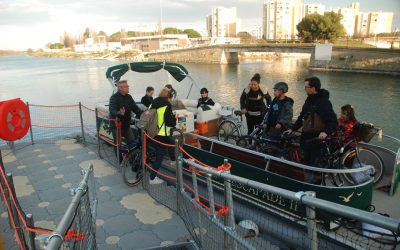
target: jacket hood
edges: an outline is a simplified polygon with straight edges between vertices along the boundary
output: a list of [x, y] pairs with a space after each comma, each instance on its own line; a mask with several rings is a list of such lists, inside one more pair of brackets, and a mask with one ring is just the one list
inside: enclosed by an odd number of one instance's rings
[[310, 95], [306, 98], [311, 101], [311, 100], [315, 101], [313, 100], [325, 99], [329, 100], [329, 95], [330, 97], [329, 91], [324, 89], [320, 89], [316, 94]]
[[171, 106], [171, 104], [166, 97], [158, 97], [154, 99], [151, 105], [151, 108], [155, 108], [155, 109], [165, 106]]

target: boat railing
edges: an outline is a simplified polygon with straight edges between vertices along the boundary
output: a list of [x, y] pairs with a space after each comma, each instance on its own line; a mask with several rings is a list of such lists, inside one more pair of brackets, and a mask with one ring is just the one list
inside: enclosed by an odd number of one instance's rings
[[[190, 159], [184, 159], [181, 155], [178, 159], [177, 180], [178, 212], [189, 226], [188, 230], [193, 230], [200, 246], [206, 249], [264, 249], [284, 245], [289, 248], [316, 249], [339, 249], [348, 247], [366, 249], [375, 248], [384, 249], [388, 246], [372, 237], [375, 231], [367, 231], [372, 227], [397, 235], [400, 233], [400, 220], [361, 210], [316, 198], [315, 193], [306, 190], [295, 192], [258, 182], [230, 174], [229, 168], [211, 168]], [[273, 203], [284, 203], [293, 210], [306, 209], [306, 217], [297, 219], [291, 219], [280, 214], [278, 210], [264, 210], [260, 204], [246, 200], [245, 204], [234, 196], [232, 190], [235, 185], [236, 188], [241, 186], [258, 193], [262, 193]], [[330, 217], [337, 225], [336, 231], [328, 231], [317, 221], [321, 221], [321, 215]], [[351, 232], [343, 230], [345, 218], [358, 221], [362, 226]], [[217, 203], [224, 204], [226, 213], [221, 214]], [[219, 189], [215, 182], [217, 178], [222, 185]], [[397, 242], [394, 235], [393, 243], [387, 243], [392, 247]], [[226, 159], [223, 165], [230, 166]], [[345, 198], [351, 199], [353, 194]], [[189, 171], [184, 166], [189, 166]], [[149, 188], [149, 192], [155, 192]], [[277, 219], [281, 215], [281, 220]]]
[[325, 173], [352, 173], [368, 171], [374, 168], [371, 166], [365, 166], [360, 168], [354, 169], [337, 169], [321, 168], [309, 166], [291, 161], [286, 160], [281, 158], [270, 155], [265, 154], [248, 149], [240, 147], [239, 146], [224, 142], [208, 137], [191, 133], [184, 133], [188, 135], [196, 136], [200, 139], [206, 140], [211, 142], [211, 146], [209, 150], [211, 153], [213, 150], [214, 144], [217, 144], [234, 149], [240, 150], [249, 154], [255, 155], [264, 158], [267, 162], [271, 160], [284, 163], [286, 164], [290, 164], [291, 166], [305, 170], [318, 172]]

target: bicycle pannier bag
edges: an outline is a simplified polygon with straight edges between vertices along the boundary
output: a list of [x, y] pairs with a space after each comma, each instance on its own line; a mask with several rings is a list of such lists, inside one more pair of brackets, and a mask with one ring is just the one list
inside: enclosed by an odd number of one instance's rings
[[308, 115], [306, 119], [304, 120], [302, 130], [303, 133], [318, 133], [322, 131], [325, 127], [325, 125], [318, 114], [313, 112], [309, 115]]
[[[372, 178], [373, 174], [373, 170], [371, 169], [369, 169], [364, 171], [358, 172], [350, 173], [351, 178], [355, 184], [360, 184], [364, 183]], [[362, 163], [355, 162], [352, 167], [353, 168], [359, 168], [367, 166], [366, 164]]]
[[138, 123], [138, 126], [145, 129], [147, 134], [151, 137], [153, 137], [157, 135], [159, 131], [160, 128], [158, 126], [158, 120], [157, 109], [149, 109], [142, 113], [142, 114]]

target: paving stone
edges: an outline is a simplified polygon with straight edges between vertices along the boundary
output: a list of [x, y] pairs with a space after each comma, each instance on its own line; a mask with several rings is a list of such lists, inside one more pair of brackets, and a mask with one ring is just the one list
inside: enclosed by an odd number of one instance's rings
[[103, 219], [110, 218], [115, 216], [120, 215], [125, 213], [125, 208], [123, 208], [121, 204], [117, 201], [106, 201], [108, 202], [99, 203], [99, 207], [102, 209], [98, 208], [97, 212], [98, 218]]
[[103, 227], [103, 228], [108, 234], [113, 235], [123, 235], [139, 229], [141, 224], [134, 216], [133, 214], [129, 215], [124, 214], [122, 215], [118, 215], [105, 220]]
[[[161, 239], [167, 241], [165, 240], [176, 241], [179, 237], [181, 235], [187, 235], [189, 234], [184, 223], [180, 220], [178, 218], [174, 218], [169, 220], [163, 221], [154, 226], [153, 227], [152, 231]], [[174, 228], [174, 231], [169, 229]]]
[[122, 249], [136, 249], [152, 247], [158, 246], [161, 244], [161, 240], [157, 238], [157, 236], [151, 231], [136, 231], [122, 236], [118, 244]]
[[98, 244], [97, 247], [98, 250], [121, 250], [121, 248], [116, 245], [102, 244]]
[[65, 194], [67, 195], [59, 198], [62, 198], [55, 201], [51, 201], [49, 206], [47, 208], [49, 212], [50, 215], [55, 215], [57, 214], [61, 216], [64, 214], [68, 206], [71, 202], [73, 197], [67, 194]]
[[55, 186], [51, 188], [50, 188], [47, 190], [42, 191], [38, 191], [37, 194], [38, 195], [40, 200], [45, 201], [51, 201], [51, 202], [62, 199], [62, 198], [67, 197], [69, 196], [69, 192], [66, 191], [66, 190], [59, 186]]

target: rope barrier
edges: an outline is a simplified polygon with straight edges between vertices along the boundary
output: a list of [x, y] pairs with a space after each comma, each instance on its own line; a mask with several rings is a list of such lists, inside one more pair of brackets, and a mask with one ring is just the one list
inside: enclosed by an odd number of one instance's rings
[[13, 204], [17, 211], [19, 217], [23, 224], [23, 225], [27, 231], [36, 233], [41, 234], [51, 234], [53, 233], [49, 230], [41, 230], [43, 229], [32, 228], [28, 226], [27, 225], [26, 221], [22, 213], [17, 205], [17, 203], [11, 191], [11, 189], [7, 180], [5, 174], [3, 170], [3, 166], [1, 164], [0, 166], [0, 173], [3, 180], [6, 185], [10, 196]]
[[43, 105], [31, 104], [30, 102], [29, 106], [32, 107], [47, 108], [66, 108], [75, 107], [79, 107], [79, 104], [65, 105], [61, 105], [57, 106], [53, 105]]
[[161, 142], [151, 137], [145, 132], [144, 131], [145, 137], [151, 138], [150, 139], [158, 144], [168, 147], [175, 147], [175, 145], [173, 144], [169, 144]]
[[95, 112], [95, 110], [93, 109], [91, 109], [85, 106], [86, 105], [81, 105], [81, 107], [93, 112]]
[[54, 126], [38, 125], [33, 125], [32, 123], [32, 127], [45, 128], [81, 128], [81, 125], [69, 126]]

